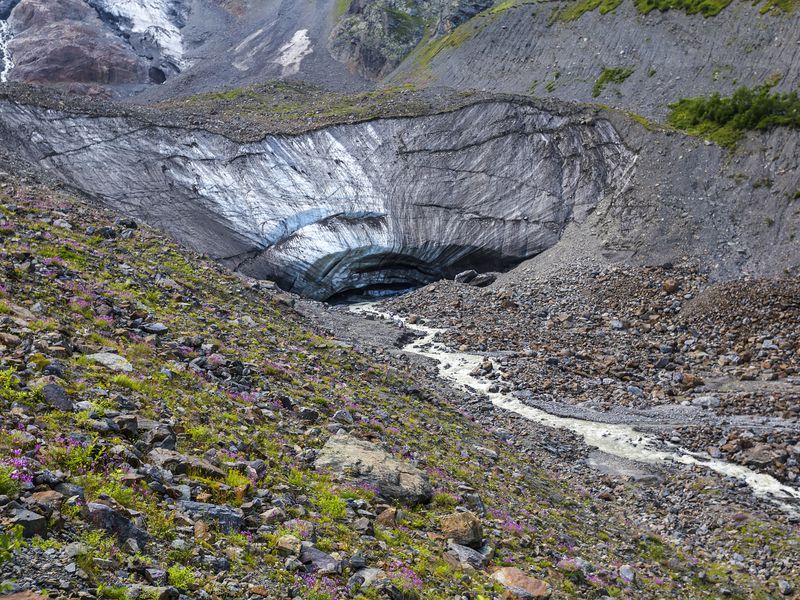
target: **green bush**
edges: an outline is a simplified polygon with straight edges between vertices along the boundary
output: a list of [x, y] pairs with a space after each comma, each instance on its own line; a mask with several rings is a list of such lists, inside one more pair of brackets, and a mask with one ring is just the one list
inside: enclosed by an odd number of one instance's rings
[[194, 571], [190, 568], [177, 565], [173, 565], [168, 570], [168, 580], [170, 584], [182, 590], [189, 590], [194, 588], [197, 584], [198, 579]]
[[710, 96], [683, 99], [669, 106], [671, 111], [667, 119], [670, 125], [696, 135], [705, 136], [724, 146], [733, 146], [745, 130], [763, 130], [778, 126], [800, 128], [800, 100], [797, 91], [786, 93], [770, 93], [771, 86], [764, 85], [753, 89], [741, 87], [729, 97], [721, 97], [718, 92]]
[[0, 464], [0, 495], [4, 495], [12, 497], [19, 493], [20, 487], [18, 482], [11, 478], [11, 468]]
[[[665, 12], [671, 10], [678, 10], [690, 15], [699, 14], [705, 17], [714, 17], [730, 5], [733, 0], [633, 0], [634, 5], [639, 13], [647, 14], [654, 10]], [[569, 4], [556, 14], [560, 20], [569, 22], [576, 19], [585, 13], [599, 9], [601, 14], [612, 12], [621, 4], [623, 0], [580, 0]], [[761, 6], [760, 12], [765, 13], [773, 10], [778, 12], [789, 13], [795, 10], [798, 4], [798, 0], [765, 0]], [[758, 0], [753, 4], [759, 4]]]
[[0, 400], [10, 403], [17, 402], [21, 402], [26, 400], [28, 396], [27, 394], [16, 390], [17, 379], [13, 367], [5, 370], [0, 371]]
[[617, 84], [617, 85], [621, 84], [634, 72], [634, 68], [604, 68], [604, 69], [600, 76], [595, 83], [592, 92], [592, 97], [597, 97], [601, 95], [606, 86], [610, 83]]
[[22, 543], [22, 527], [18, 526], [12, 529], [4, 531], [0, 534], [0, 565], [11, 560], [15, 550], [21, 547]]

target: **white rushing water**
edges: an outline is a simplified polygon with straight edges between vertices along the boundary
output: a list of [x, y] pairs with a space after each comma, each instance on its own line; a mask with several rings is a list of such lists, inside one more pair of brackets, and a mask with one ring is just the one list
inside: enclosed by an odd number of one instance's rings
[[[583, 437], [586, 444], [613, 456], [650, 464], [668, 462], [701, 467], [745, 482], [756, 496], [772, 502], [789, 515], [800, 516], [800, 490], [784, 485], [770, 475], [757, 473], [746, 467], [709, 457], [669, 445], [659, 448], [656, 438], [635, 430], [631, 425], [611, 424], [552, 415], [542, 410], [528, 406], [510, 394], [489, 392], [492, 381], [473, 377], [470, 373], [485, 360], [485, 356], [451, 351], [443, 344], [433, 341], [436, 334], [444, 331], [418, 325], [405, 324], [405, 328], [425, 334], [406, 347], [404, 351], [437, 360], [440, 376], [462, 389], [470, 388], [486, 395], [494, 406], [517, 414], [531, 421], [549, 427], [569, 430]], [[365, 304], [352, 307], [354, 312], [369, 313], [402, 322], [398, 317], [375, 311]]]
[[7, 82], [9, 73], [13, 68], [14, 66], [10, 51], [8, 46], [11, 39], [11, 32], [10, 27], [7, 21], [0, 21], [0, 83]]

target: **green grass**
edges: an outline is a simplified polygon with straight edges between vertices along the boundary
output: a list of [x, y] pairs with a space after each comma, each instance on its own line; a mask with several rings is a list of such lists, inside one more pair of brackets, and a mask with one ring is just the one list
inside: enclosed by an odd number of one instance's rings
[[608, 84], [621, 84], [634, 73], [635, 68], [604, 68], [600, 76], [595, 83], [592, 90], [592, 97], [599, 97], [603, 92], [605, 88]]
[[[647, 14], [655, 10], [663, 12], [671, 10], [681, 11], [690, 15], [699, 14], [705, 17], [713, 17], [729, 6], [733, 0], [632, 0], [635, 7], [642, 14]], [[602, 15], [613, 11], [621, 4], [623, 0], [578, 0], [557, 12], [557, 19], [566, 22], [576, 20], [585, 13], [599, 10]], [[766, 0], [761, 6], [760, 13], [766, 13], [772, 11], [780, 13], [789, 13], [795, 10], [800, 2], [796, 0]]]
[[569, 5], [558, 13], [558, 19], [567, 22], [575, 20], [587, 12], [591, 12], [595, 10], [599, 9], [601, 14], [605, 14], [614, 10], [621, 4], [622, 0], [580, 0]]
[[321, 490], [316, 499], [316, 505], [320, 513], [334, 520], [343, 519], [346, 515], [347, 502], [344, 499], [327, 490]]
[[168, 570], [168, 580], [170, 584], [182, 590], [189, 590], [196, 586], [197, 582], [197, 576], [193, 570], [187, 567], [182, 567], [178, 565], [173, 565]]
[[12, 473], [12, 469], [10, 467], [0, 466], [0, 495], [4, 495], [13, 497], [19, 492], [20, 488], [19, 483], [11, 477]]
[[441, 53], [458, 48], [471, 39], [478, 33], [479, 29], [472, 22], [468, 22], [461, 25], [448, 34], [438, 38], [427, 44], [417, 56], [416, 61], [419, 66], [423, 68], [429, 66], [433, 59]]
[[349, 9], [352, 3], [352, 0], [337, 0], [334, 13], [334, 16], [337, 20], [343, 16]]
[[667, 119], [670, 125], [694, 135], [702, 136], [726, 147], [733, 147], [746, 130], [764, 130], [778, 126], [800, 128], [800, 100], [797, 91], [786, 93], [771, 93], [771, 85], [764, 85], [753, 89], [741, 87], [730, 97], [722, 97], [717, 93], [710, 96], [683, 99], [669, 106], [671, 111]]

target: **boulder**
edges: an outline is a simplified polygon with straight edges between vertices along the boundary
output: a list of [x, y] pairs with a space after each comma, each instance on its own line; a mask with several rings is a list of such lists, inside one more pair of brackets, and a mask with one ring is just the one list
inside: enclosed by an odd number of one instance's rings
[[217, 523], [220, 530], [224, 533], [239, 532], [242, 525], [243, 514], [241, 510], [231, 507], [200, 502], [182, 500], [178, 502], [179, 508], [196, 519], [201, 519], [205, 521], [213, 521]]
[[49, 515], [54, 511], [59, 510], [64, 497], [61, 493], [51, 490], [48, 491], [36, 492], [27, 498], [24, 499], [24, 503], [32, 507], [37, 507]]
[[636, 573], [630, 565], [623, 565], [619, 567], [619, 576], [624, 582], [629, 584], [634, 582], [636, 579]]
[[432, 496], [432, 489], [426, 474], [419, 469], [403, 461], [398, 460], [373, 443], [361, 440], [344, 433], [338, 433], [330, 438], [321, 451], [314, 464], [317, 469], [330, 471], [349, 479], [370, 484], [376, 486], [383, 497], [413, 504], [428, 502]]
[[170, 450], [175, 450], [177, 441], [177, 437], [172, 427], [168, 424], [141, 418], [137, 418], [137, 430], [142, 433], [141, 441], [147, 449], [162, 448]]
[[479, 570], [485, 568], [488, 563], [488, 558], [476, 550], [456, 543], [452, 541], [448, 541], [446, 557], [454, 566], [466, 569], [470, 569]]
[[532, 577], [526, 574], [521, 570], [514, 567], [505, 567], [499, 569], [492, 574], [492, 578], [502, 584], [512, 596], [520, 599], [537, 598], [549, 598], [552, 592], [551, 586], [545, 582]]
[[302, 541], [295, 536], [287, 533], [279, 538], [276, 543], [276, 547], [279, 553], [285, 556], [299, 556], [302, 550]]
[[98, 528], [107, 531], [116, 535], [120, 542], [124, 542], [129, 539], [134, 539], [141, 547], [145, 544], [149, 538], [148, 534], [143, 530], [135, 526], [130, 519], [114, 509], [104, 504], [91, 502], [86, 505], [85, 512], [85, 518], [89, 523]]
[[387, 575], [383, 570], [376, 568], [363, 568], [354, 573], [348, 580], [347, 587], [354, 590], [361, 589], [369, 589], [375, 587], [380, 587], [381, 584], [390, 581]]
[[133, 371], [133, 367], [128, 360], [116, 354], [106, 352], [94, 353], [86, 357], [91, 361], [101, 365], [112, 371], [125, 373]]
[[483, 273], [478, 275], [469, 282], [469, 285], [476, 287], [485, 287], [495, 282], [497, 275], [493, 273]]
[[474, 270], [469, 270], [458, 273], [453, 280], [457, 283], [469, 283], [479, 274]]
[[57, 410], [64, 412], [71, 412], [73, 409], [73, 403], [68, 396], [64, 388], [57, 384], [53, 383], [48, 383], [41, 388], [40, 393], [43, 399]]
[[316, 573], [320, 575], [341, 573], [342, 569], [342, 563], [326, 553], [318, 549], [308, 542], [303, 542], [299, 559], [306, 567], [307, 571]]
[[148, 457], [153, 464], [174, 474], [180, 474], [195, 473], [203, 477], [212, 478], [225, 478], [226, 474], [223, 470], [217, 467], [208, 461], [202, 458], [182, 454], [176, 451], [164, 448], [155, 448], [149, 452]]
[[759, 443], [752, 447], [743, 451], [741, 457], [741, 462], [746, 465], [764, 468], [770, 465], [781, 458], [782, 452], [769, 444], [763, 443]]
[[475, 548], [479, 548], [483, 540], [483, 532], [480, 520], [474, 513], [468, 511], [455, 513], [442, 517], [440, 524], [442, 533], [445, 537], [452, 540], [458, 544]]
[[22, 536], [25, 538], [30, 538], [37, 535], [43, 537], [47, 534], [47, 521], [46, 517], [26, 509], [16, 509], [11, 514], [11, 518], [9, 523], [13, 528], [18, 526], [22, 528]]
[[274, 507], [267, 510], [260, 515], [263, 523], [268, 525], [278, 523], [284, 522], [287, 518], [285, 511], [279, 507]]
[[169, 328], [162, 323], [146, 323], [142, 325], [142, 329], [146, 332], [150, 334], [159, 335], [164, 335], [169, 332]]

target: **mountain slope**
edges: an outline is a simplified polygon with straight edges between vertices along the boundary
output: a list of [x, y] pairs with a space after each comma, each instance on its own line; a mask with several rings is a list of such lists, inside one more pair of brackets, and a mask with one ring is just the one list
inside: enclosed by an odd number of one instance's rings
[[[267, 285], [239, 278], [172, 245], [149, 230], [47, 189], [27, 187], [6, 176], [3, 183], [2, 338], [3, 466], [3, 521], [23, 526], [26, 539], [12, 546], [14, 561], [0, 568], [23, 589], [33, 584], [68, 597], [87, 590], [99, 597], [126, 597], [145, 587], [163, 597], [177, 597], [175, 586], [190, 596], [338, 598], [349, 577], [367, 564], [391, 597], [443, 597], [458, 593], [499, 594], [503, 587], [481, 571], [450, 567], [440, 519], [462, 504], [477, 512], [496, 565], [518, 566], [548, 581], [555, 597], [584, 596], [600, 589], [637, 596], [707, 597], [723, 585], [733, 596], [748, 597], [764, 585], [744, 571], [730, 571], [674, 550], [667, 541], [633, 531], [622, 512], [587, 499], [561, 484], [459, 414], [422, 380], [377, 364], [329, 338], [312, 333]], [[312, 468], [330, 435], [339, 430], [376, 444], [430, 480], [435, 492], [432, 504], [410, 505], [366, 475], [361, 480]], [[794, 542], [770, 536], [776, 561]], [[614, 565], [635, 563], [636, 582], [627, 582]], [[770, 527], [753, 515], [753, 536], [766, 535]], [[586, 560], [596, 565], [590, 577], [579, 575]], [[387, 512], [383, 496], [403, 512]]]
[[714, 93], [728, 94], [738, 86], [754, 87], [767, 82], [777, 82], [779, 89], [792, 90], [800, 86], [800, 11], [763, 10], [764, 6], [745, 2], [732, 3], [716, 15], [686, 14], [680, 10], [642, 12], [629, 0], [607, 3], [615, 8], [608, 13], [601, 9], [581, 11], [601, 3], [581, 2], [531, 2], [526, 0], [499, 3], [458, 27], [455, 31], [422, 44], [399, 68], [391, 80], [442, 85], [457, 88], [522, 93], [575, 101], [600, 102], [653, 118], [663, 119], [669, 104], [685, 97]]

